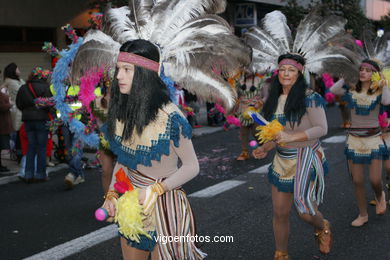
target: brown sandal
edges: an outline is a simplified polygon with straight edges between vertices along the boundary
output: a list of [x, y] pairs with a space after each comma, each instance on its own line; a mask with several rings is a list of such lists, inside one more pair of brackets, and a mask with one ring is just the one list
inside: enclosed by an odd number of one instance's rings
[[290, 258], [287, 251], [281, 251], [277, 250], [275, 251], [274, 260], [290, 260]]
[[236, 158], [236, 160], [241, 161], [242, 161], [246, 160], [250, 158], [249, 152], [247, 151], [242, 151], [240, 155]]
[[324, 254], [328, 254], [330, 251], [332, 246], [333, 240], [333, 235], [330, 228], [330, 224], [328, 220], [324, 219], [324, 227], [322, 230], [318, 230], [315, 232], [315, 236], [318, 242], [319, 246], [319, 251]]

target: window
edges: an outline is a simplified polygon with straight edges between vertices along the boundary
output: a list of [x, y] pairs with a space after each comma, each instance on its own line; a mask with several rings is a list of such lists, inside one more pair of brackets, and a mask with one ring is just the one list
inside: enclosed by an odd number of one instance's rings
[[44, 41], [53, 42], [54, 45], [56, 41], [56, 28], [46, 28], [18, 27], [14, 27], [0, 26], [0, 52], [40, 52]]

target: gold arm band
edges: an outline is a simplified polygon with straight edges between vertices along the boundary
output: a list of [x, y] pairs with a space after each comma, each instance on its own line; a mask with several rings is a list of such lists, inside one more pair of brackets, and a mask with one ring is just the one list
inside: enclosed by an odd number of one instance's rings
[[109, 190], [105, 196], [102, 198], [106, 199], [110, 199], [113, 198], [117, 199], [119, 198], [119, 194], [115, 191], [113, 190]]
[[160, 183], [156, 183], [152, 185], [152, 191], [157, 193], [160, 196], [165, 193], [165, 190], [162, 184]]

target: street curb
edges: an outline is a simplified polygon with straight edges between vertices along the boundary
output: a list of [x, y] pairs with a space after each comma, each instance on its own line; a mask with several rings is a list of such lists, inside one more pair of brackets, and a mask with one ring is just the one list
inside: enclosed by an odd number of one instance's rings
[[[9, 176], [4, 177], [0, 178], [0, 185], [7, 184], [12, 182], [16, 182], [21, 180], [18, 177], [18, 173], [15, 173], [15, 175]], [[47, 174], [48, 174], [62, 170], [67, 168], [69, 166], [66, 164], [62, 163], [52, 167], [48, 167], [47, 170]]]

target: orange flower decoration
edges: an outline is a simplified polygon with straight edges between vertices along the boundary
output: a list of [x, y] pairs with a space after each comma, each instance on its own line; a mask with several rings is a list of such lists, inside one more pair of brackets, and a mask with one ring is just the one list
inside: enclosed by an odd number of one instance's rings
[[120, 193], [125, 193], [126, 191], [130, 191], [134, 190], [134, 188], [130, 180], [127, 176], [123, 168], [121, 168], [116, 172], [115, 176], [116, 178], [116, 182], [114, 186]]

